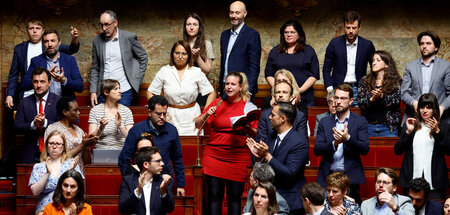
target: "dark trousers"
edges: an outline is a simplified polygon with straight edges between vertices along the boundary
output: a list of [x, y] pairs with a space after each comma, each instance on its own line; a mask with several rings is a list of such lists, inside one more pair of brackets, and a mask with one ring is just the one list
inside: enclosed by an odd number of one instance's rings
[[358, 184], [351, 184], [347, 193], [347, 195], [354, 199], [357, 204], [361, 206], [362, 200], [360, 197], [360, 185]]
[[222, 199], [223, 201], [225, 186], [226, 188], [227, 196], [226, 194], [227, 199], [228, 215], [241, 215], [241, 197], [243, 193], [244, 189], [245, 182], [238, 182], [212, 176], [206, 175], [205, 174], [205, 178], [207, 186], [207, 209], [208, 215], [222, 215]]

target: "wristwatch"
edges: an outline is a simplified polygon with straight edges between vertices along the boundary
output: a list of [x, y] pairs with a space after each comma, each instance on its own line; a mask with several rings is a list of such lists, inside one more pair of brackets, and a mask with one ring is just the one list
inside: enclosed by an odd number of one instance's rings
[[393, 213], [396, 214], [399, 212], [400, 208], [401, 207], [397, 204], [396, 208], [391, 211], [395, 212]]

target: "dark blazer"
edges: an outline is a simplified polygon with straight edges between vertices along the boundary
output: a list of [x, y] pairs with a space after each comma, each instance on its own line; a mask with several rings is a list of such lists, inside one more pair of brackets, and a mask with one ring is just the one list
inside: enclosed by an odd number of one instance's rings
[[[138, 181], [140, 174], [137, 172], [123, 177], [120, 187], [119, 200], [119, 209], [120, 213], [129, 214], [145, 215], [146, 213], [145, 200], [146, 196], [142, 193], [140, 199], [137, 198], [134, 192], [137, 187], [139, 183]], [[173, 211], [175, 202], [171, 190], [167, 188], [166, 196], [163, 198], [161, 198], [161, 194], [160, 187], [162, 180], [161, 176], [154, 176], [152, 184], [150, 202], [150, 214], [155, 215], [164, 215]]]
[[431, 200], [430, 200], [426, 203], [425, 214], [426, 215], [437, 215], [441, 214], [443, 206], [443, 204], [442, 203]]
[[[334, 89], [339, 85], [343, 83], [347, 72], [347, 60], [346, 39], [344, 34], [331, 40], [326, 50], [324, 63], [323, 66], [323, 75], [325, 87], [333, 86]], [[375, 48], [372, 42], [358, 35], [357, 54], [356, 52], [355, 72], [357, 83], [367, 72], [367, 62], [371, 63], [373, 55]]]
[[308, 162], [308, 143], [295, 129], [291, 129], [283, 139], [277, 149], [276, 154], [273, 153], [273, 149], [277, 136], [277, 132], [273, 131], [266, 139], [264, 142], [269, 146], [269, 152], [273, 157], [268, 164], [275, 170], [275, 181], [273, 183], [280, 195], [284, 197], [288, 204], [291, 211], [296, 209], [303, 208], [301, 197], [299, 194], [301, 188], [306, 182], [304, 175], [305, 164]]
[[[434, 140], [435, 140], [431, 163], [432, 184], [434, 188], [441, 189], [445, 189], [449, 186], [449, 182], [446, 162], [445, 155], [450, 155], [450, 143], [448, 139], [449, 124], [440, 122], [440, 132], [437, 134], [433, 134]], [[408, 187], [408, 183], [413, 177], [414, 160], [413, 155], [413, 140], [415, 135], [415, 131], [410, 134], [406, 134], [406, 125], [402, 132], [398, 141], [394, 147], [394, 151], [396, 155], [400, 155], [404, 154], [399, 177], [399, 185], [404, 187]]]
[[[27, 57], [28, 47], [29, 41], [26, 41], [15, 46], [14, 53], [10, 70], [8, 78], [7, 95], [14, 97], [19, 96], [20, 100], [23, 96], [23, 89], [19, 88], [21, 87], [18, 82], [20, 76], [20, 80], [24, 80], [24, 77], [27, 70]], [[61, 44], [58, 51], [69, 54], [73, 54], [78, 52], [80, 43], [79, 45], [70, 44], [70, 46]], [[45, 53], [44, 46], [42, 47], [42, 52]]]
[[[244, 23], [242, 28], [235, 42], [228, 59], [228, 73], [235, 71], [239, 72], [243, 72], [247, 75], [249, 87], [249, 91], [251, 92], [253, 97], [255, 96], [258, 91], [258, 86], [257, 82], [260, 71], [261, 45], [260, 37], [259, 33], [255, 30], [249, 27]], [[221, 96], [224, 88], [224, 77], [225, 63], [230, 35], [231, 35], [230, 29], [229, 29], [222, 32], [220, 40], [221, 50], [221, 66], [219, 82], [219, 92]]]
[[[365, 177], [360, 155], [367, 155], [369, 151], [369, 139], [367, 123], [365, 118], [350, 111], [350, 114], [347, 128], [350, 136], [350, 140], [343, 142], [344, 158], [344, 164], [345, 174], [347, 174], [350, 180], [351, 184], [361, 184], [365, 183]], [[320, 120], [314, 150], [314, 154], [317, 156], [323, 156], [319, 168], [317, 182], [322, 185], [325, 186], [326, 177], [330, 174], [330, 168], [333, 161], [333, 156], [335, 152], [332, 143], [334, 140], [332, 128], [336, 126], [335, 115], [331, 115]]]
[[[39, 151], [37, 144], [39, 133], [39, 129], [33, 130], [31, 128], [31, 124], [34, 120], [34, 118], [38, 113], [36, 105], [36, 98], [34, 94], [22, 99], [19, 103], [17, 112], [14, 124], [16, 129], [19, 134], [24, 134], [23, 148], [22, 155], [22, 162], [27, 164], [32, 163], [35, 156]], [[60, 98], [59, 96], [49, 92], [45, 106], [44, 110], [45, 116], [47, 120], [47, 126], [55, 122], [59, 121], [59, 117], [57, 113], [56, 106], [57, 103]]]
[[[271, 121], [269, 117], [273, 109], [272, 107], [262, 111], [259, 121], [257, 130], [257, 134], [255, 138], [256, 141], [265, 140], [267, 136], [269, 136], [273, 131]], [[307, 131], [306, 118], [303, 112], [299, 111], [297, 111], [297, 115], [295, 120], [293, 124], [293, 127], [298, 133], [302, 138], [302, 141], [307, 141], [308, 139]]]
[[[64, 69], [64, 74], [67, 79], [67, 82], [64, 86], [61, 82], [62, 93], [61, 96], [69, 96], [75, 98], [75, 92], [81, 93], [84, 89], [83, 80], [80, 73], [75, 57], [59, 52], [60, 55], [59, 60], [59, 69]], [[24, 90], [29, 90], [33, 88], [32, 81], [32, 74], [33, 70], [40, 67], [43, 68], [47, 68], [47, 59], [44, 53], [40, 55], [32, 58], [30, 66], [26, 74], [25, 73], [24, 81], [22, 81], [22, 85]]]

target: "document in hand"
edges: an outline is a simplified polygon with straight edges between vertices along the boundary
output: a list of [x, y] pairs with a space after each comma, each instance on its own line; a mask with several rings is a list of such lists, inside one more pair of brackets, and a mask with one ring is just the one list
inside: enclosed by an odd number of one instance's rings
[[257, 106], [250, 102], [247, 102], [244, 107], [244, 115], [232, 117], [230, 117], [231, 124], [233, 129], [235, 129], [240, 126], [243, 126], [250, 123], [250, 122], [255, 120], [259, 120], [261, 113], [261, 108], [260, 110]]

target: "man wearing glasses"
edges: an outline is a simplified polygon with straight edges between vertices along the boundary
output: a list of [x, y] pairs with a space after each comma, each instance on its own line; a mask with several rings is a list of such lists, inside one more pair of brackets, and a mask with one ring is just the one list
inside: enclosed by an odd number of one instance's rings
[[[169, 172], [163, 172], [172, 176], [175, 175], [177, 186], [177, 194], [184, 196], [185, 192], [184, 188], [185, 184], [184, 165], [182, 159], [182, 153], [180, 139], [176, 127], [169, 123], [166, 123], [168, 100], [164, 97], [159, 95], [155, 95], [148, 100], [149, 118], [134, 125], [129, 131], [118, 161], [122, 176], [125, 176], [127, 168], [136, 150], [138, 138], [145, 132], [149, 133], [153, 136], [154, 146], [160, 149], [163, 162], [168, 166], [164, 170]], [[170, 164], [172, 161], [173, 171]], [[172, 187], [172, 182], [169, 186]]]
[[129, 107], [132, 104], [133, 94], [138, 92], [141, 83], [146, 70], [148, 59], [148, 55], [138, 40], [136, 34], [126, 31], [118, 29], [118, 22], [116, 13], [107, 9], [100, 17], [100, 23], [103, 33], [97, 35], [93, 40], [92, 57], [92, 63], [90, 85], [90, 94], [91, 105], [94, 106], [99, 103], [103, 103], [106, 99], [100, 96], [100, 90], [101, 84], [104, 79], [113, 79], [119, 81], [122, 93], [122, 98], [117, 102]]
[[407, 215], [411, 215], [415, 214], [415, 212], [411, 199], [406, 196], [400, 195], [395, 193], [397, 188], [397, 184], [399, 179], [397, 173], [393, 169], [389, 168], [379, 168], [375, 174], [376, 181], [375, 182], [375, 188], [376, 196], [364, 201], [361, 206], [361, 210], [362, 214], [367, 215], [374, 215], [378, 214], [389, 215], [396, 215], [400, 214]]
[[327, 98], [328, 109], [330, 109], [326, 112], [318, 115], [316, 115], [316, 120], [314, 132], [314, 136], [317, 136], [317, 132], [320, 120], [328, 116], [332, 115], [336, 113], [336, 110], [334, 104], [334, 94], [335, 90], [333, 90], [328, 93]]
[[326, 177], [333, 172], [343, 172], [348, 175], [351, 184], [348, 193], [349, 196], [355, 199], [356, 203], [361, 204], [361, 199], [359, 193], [359, 185], [365, 183], [365, 177], [360, 155], [366, 155], [369, 151], [369, 139], [367, 123], [365, 118], [350, 111], [349, 107], [353, 100], [353, 90], [351, 86], [347, 84], [342, 84], [335, 89], [334, 104], [336, 110], [336, 114], [331, 115], [320, 120], [314, 150], [315, 156], [322, 156], [317, 179], [322, 186], [325, 186]]

